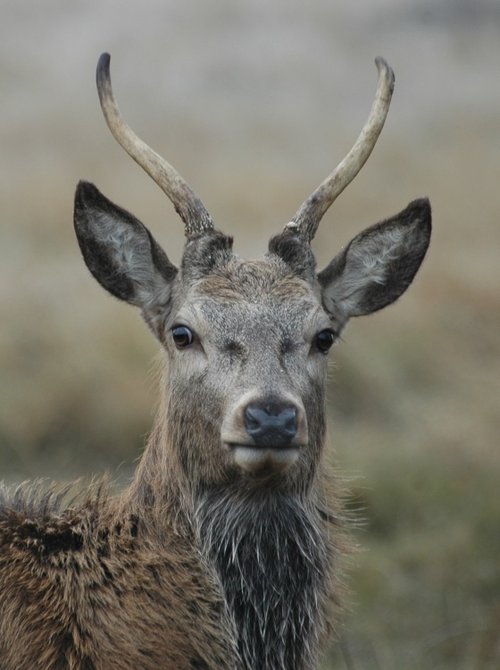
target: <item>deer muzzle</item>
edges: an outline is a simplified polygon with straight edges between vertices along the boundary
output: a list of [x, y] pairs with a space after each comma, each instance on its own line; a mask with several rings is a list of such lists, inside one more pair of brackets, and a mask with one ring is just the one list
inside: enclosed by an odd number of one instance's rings
[[297, 461], [300, 451], [308, 442], [307, 422], [304, 408], [301, 401], [290, 396], [264, 395], [254, 393], [245, 394], [228, 412], [222, 426], [222, 441], [229, 451], [236, 465], [249, 472], [256, 474], [262, 471], [285, 471]]

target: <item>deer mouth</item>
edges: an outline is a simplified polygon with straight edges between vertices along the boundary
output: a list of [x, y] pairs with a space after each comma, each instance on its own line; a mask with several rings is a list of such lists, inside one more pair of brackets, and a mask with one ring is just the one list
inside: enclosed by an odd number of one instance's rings
[[226, 443], [229, 449], [235, 464], [239, 467], [248, 472], [254, 474], [263, 471], [267, 471], [282, 472], [290, 468], [299, 458], [299, 445], [276, 446], [270, 445], [261, 446], [254, 444], [230, 443]]

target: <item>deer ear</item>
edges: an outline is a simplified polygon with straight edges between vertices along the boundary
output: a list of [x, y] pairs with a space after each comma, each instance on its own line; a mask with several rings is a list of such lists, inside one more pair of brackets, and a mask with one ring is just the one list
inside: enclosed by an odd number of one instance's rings
[[393, 217], [366, 230], [354, 238], [350, 243], [318, 276], [326, 309], [339, 320], [341, 328], [350, 317], [372, 313], [394, 302], [410, 285], [424, 257], [429, 244], [431, 231], [431, 213], [429, 201], [424, 198], [412, 202], [401, 212]]
[[149, 311], [168, 307], [171, 297], [173, 283], [178, 270], [170, 261], [145, 226], [127, 211], [119, 207], [103, 196], [93, 184], [86, 182], [79, 182], [75, 196], [74, 222], [77, 238], [85, 261], [92, 274], [105, 289], [115, 296], [141, 308], [146, 318]]

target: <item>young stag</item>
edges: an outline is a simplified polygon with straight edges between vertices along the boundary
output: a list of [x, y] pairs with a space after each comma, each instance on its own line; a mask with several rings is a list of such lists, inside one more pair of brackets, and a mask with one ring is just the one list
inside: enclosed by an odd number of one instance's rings
[[167, 194], [184, 223], [187, 240], [180, 267], [174, 266], [142, 222], [104, 197], [91, 183], [80, 182], [76, 191], [74, 223], [83, 258], [94, 277], [111, 294], [138, 307], [165, 354], [160, 406], [154, 428], [130, 486], [116, 497], [95, 491], [65, 509], [56, 493], [42, 495], [30, 487], [0, 494], [0, 667], [4, 670], [84, 670], [168, 669], [311, 670], [333, 627], [338, 596], [338, 562], [343, 532], [337, 485], [327, 477], [324, 466], [326, 355], [350, 317], [372, 313], [395, 301], [409, 286], [426, 253], [432, 227], [428, 200], [414, 200], [399, 214], [360, 233], [318, 274], [310, 245], [322, 216], [362, 167], [374, 147], [388, 112], [394, 81], [392, 70], [378, 58], [379, 83], [371, 113], [354, 147], [330, 176], [309, 196], [283, 231], [271, 238], [266, 256], [246, 262], [232, 252], [232, 238], [216, 230], [205, 207], [174, 168], [140, 140], [122, 120], [111, 90], [108, 54], [102, 55], [97, 68], [97, 84], [103, 113], [114, 137]]

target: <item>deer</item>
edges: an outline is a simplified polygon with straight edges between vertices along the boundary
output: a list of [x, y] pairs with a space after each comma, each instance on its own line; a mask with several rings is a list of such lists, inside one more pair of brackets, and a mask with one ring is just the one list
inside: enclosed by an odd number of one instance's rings
[[111, 87], [109, 54], [104, 53], [97, 65], [97, 88], [104, 117], [114, 138], [167, 195], [184, 224], [186, 243], [179, 266], [174, 265], [146, 227], [134, 216], [105, 197], [92, 183], [80, 181], [75, 194], [74, 225], [82, 256], [93, 277], [113, 296], [138, 308], [161, 348], [163, 360], [158, 411], [150, 436], [129, 484], [118, 493], [97, 482], [78, 495], [55, 485], [46, 489], [37, 484], [0, 488], [0, 663], [1, 670], [158, 670], [310, 670], [317, 667], [327, 643], [338, 629], [342, 606], [341, 560], [348, 542], [341, 483], [326, 464], [326, 380], [329, 352], [351, 317], [373, 313], [396, 301], [410, 285], [426, 254], [432, 230], [429, 199], [418, 198], [397, 214], [360, 232], [318, 273], [311, 244], [323, 215], [359, 172], [373, 150], [387, 116], [394, 86], [394, 72], [382, 58], [377, 58], [378, 82], [372, 109], [358, 139], [340, 164], [307, 198], [283, 229], [271, 237], [264, 257], [245, 261], [232, 251], [232, 238], [216, 229], [208, 211], [178, 171], [137, 136], [122, 118]]

